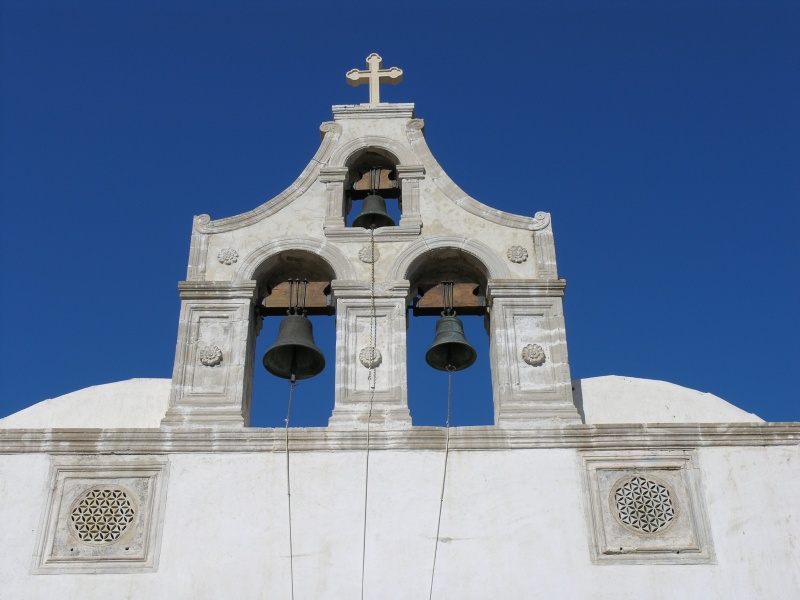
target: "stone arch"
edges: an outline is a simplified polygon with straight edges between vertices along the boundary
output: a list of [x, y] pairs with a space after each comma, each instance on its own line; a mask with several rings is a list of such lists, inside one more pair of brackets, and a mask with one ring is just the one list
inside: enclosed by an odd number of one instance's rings
[[503, 261], [487, 246], [481, 242], [465, 236], [442, 235], [418, 240], [398, 256], [390, 270], [389, 279], [394, 281], [407, 279], [424, 262], [429, 258], [432, 251], [449, 249], [465, 253], [482, 265], [485, 271], [483, 274], [487, 280], [492, 279], [507, 279], [511, 277], [510, 271]]
[[378, 136], [365, 136], [344, 144], [334, 151], [330, 158], [328, 166], [333, 167], [347, 167], [354, 156], [364, 151], [388, 152], [396, 159], [398, 165], [405, 165], [416, 164], [418, 161], [413, 152], [405, 146], [389, 138]]
[[272, 241], [252, 252], [244, 258], [236, 274], [236, 282], [243, 282], [257, 279], [265, 264], [282, 253], [292, 251], [307, 252], [320, 258], [333, 272], [335, 279], [346, 280], [352, 280], [356, 279], [355, 271], [343, 253], [337, 248], [325, 241], [299, 238], [286, 238]]

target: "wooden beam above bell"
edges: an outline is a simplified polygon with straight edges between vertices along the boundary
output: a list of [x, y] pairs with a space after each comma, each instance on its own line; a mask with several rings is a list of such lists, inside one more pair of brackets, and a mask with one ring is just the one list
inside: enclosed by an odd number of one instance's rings
[[400, 191], [397, 185], [393, 169], [380, 167], [374, 167], [362, 173], [359, 179], [352, 184], [350, 194], [353, 199], [360, 199], [373, 192], [385, 198], [394, 198], [398, 197]]
[[[310, 281], [307, 286], [305, 298], [305, 307], [307, 315], [332, 315], [335, 311], [330, 299], [330, 281]], [[272, 288], [270, 294], [261, 301], [261, 315], [266, 316], [285, 316], [287, 311], [290, 307], [290, 282], [284, 282]]]
[[[472, 283], [455, 283], [453, 287], [453, 307], [459, 315], [484, 315], [486, 311], [484, 296], [480, 295], [480, 285]], [[442, 286], [440, 284], [429, 289], [416, 299], [412, 305], [412, 312], [414, 316], [439, 316], [443, 310]]]

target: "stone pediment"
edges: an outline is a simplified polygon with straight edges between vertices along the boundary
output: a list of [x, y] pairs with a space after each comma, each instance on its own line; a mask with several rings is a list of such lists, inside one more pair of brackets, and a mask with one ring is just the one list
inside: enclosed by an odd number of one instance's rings
[[468, 195], [445, 172], [433, 156], [425, 140], [423, 120], [415, 118], [413, 104], [333, 106], [334, 121], [321, 124], [321, 144], [312, 158], [293, 183], [277, 196], [248, 212], [216, 220], [207, 215], [195, 216], [189, 280], [244, 280], [252, 277], [252, 273], [242, 272], [242, 265], [252, 263], [246, 258], [258, 250], [265, 238], [314, 239], [339, 245], [363, 244], [369, 240], [369, 230], [352, 226], [356, 180], [364, 174], [358, 169], [369, 163], [370, 156], [381, 161], [383, 169], [390, 169], [395, 180], [399, 221], [396, 225], [375, 230], [376, 241], [409, 245], [420, 239], [432, 239], [444, 236], [460, 236], [484, 243], [497, 256], [513, 255], [509, 267], [523, 278], [553, 278], [548, 248], [535, 247], [548, 240], [535, 239], [535, 232], [549, 233], [550, 214], [538, 211], [534, 217], [516, 215], [493, 208]]

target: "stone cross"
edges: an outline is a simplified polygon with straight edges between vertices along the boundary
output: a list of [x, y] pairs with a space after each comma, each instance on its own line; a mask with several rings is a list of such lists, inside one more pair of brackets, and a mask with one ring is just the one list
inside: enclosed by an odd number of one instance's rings
[[352, 86], [358, 86], [368, 82], [370, 93], [369, 105], [376, 105], [380, 103], [379, 87], [380, 83], [389, 83], [393, 85], [402, 82], [403, 75], [403, 71], [397, 67], [393, 67], [389, 69], [381, 69], [382, 63], [382, 59], [377, 53], [371, 53], [366, 60], [369, 70], [364, 70], [352, 69], [346, 73], [347, 83]]

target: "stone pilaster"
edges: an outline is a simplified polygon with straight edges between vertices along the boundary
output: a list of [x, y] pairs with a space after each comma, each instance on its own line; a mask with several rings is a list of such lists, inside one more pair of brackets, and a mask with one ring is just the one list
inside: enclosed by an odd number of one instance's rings
[[491, 312], [491, 340], [490, 357], [493, 376], [493, 388], [496, 425], [512, 428], [523, 428], [551, 425], [555, 422], [568, 423], [580, 423], [580, 416], [573, 403], [562, 303], [565, 285], [564, 281], [489, 280], [487, 287], [487, 299]]
[[[409, 281], [376, 284], [374, 302], [375, 328], [372, 327], [373, 311], [372, 293], [368, 282], [332, 281], [332, 289], [336, 305], [336, 343], [335, 406], [328, 425], [333, 428], [350, 428], [366, 426], [368, 420], [375, 426], [391, 429], [411, 427], [407, 398], [406, 349], [406, 301], [409, 288]], [[371, 359], [378, 363], [373, 370], [368, 367]], [[377, 352], [373, 354], [369, 349], [372, 345]], [[370, 399], [373, 407], [370, 413]]]
[[219, 426], [239, 427], [248, 424], [253, 371], [254, 346], [258, 323], [252, 309], [256, 291], [256, 281], [235, 284], [226, 282], [180, 282], [181, 307], [178, 338], [169, 407], [161, 426], [174, 427]]

